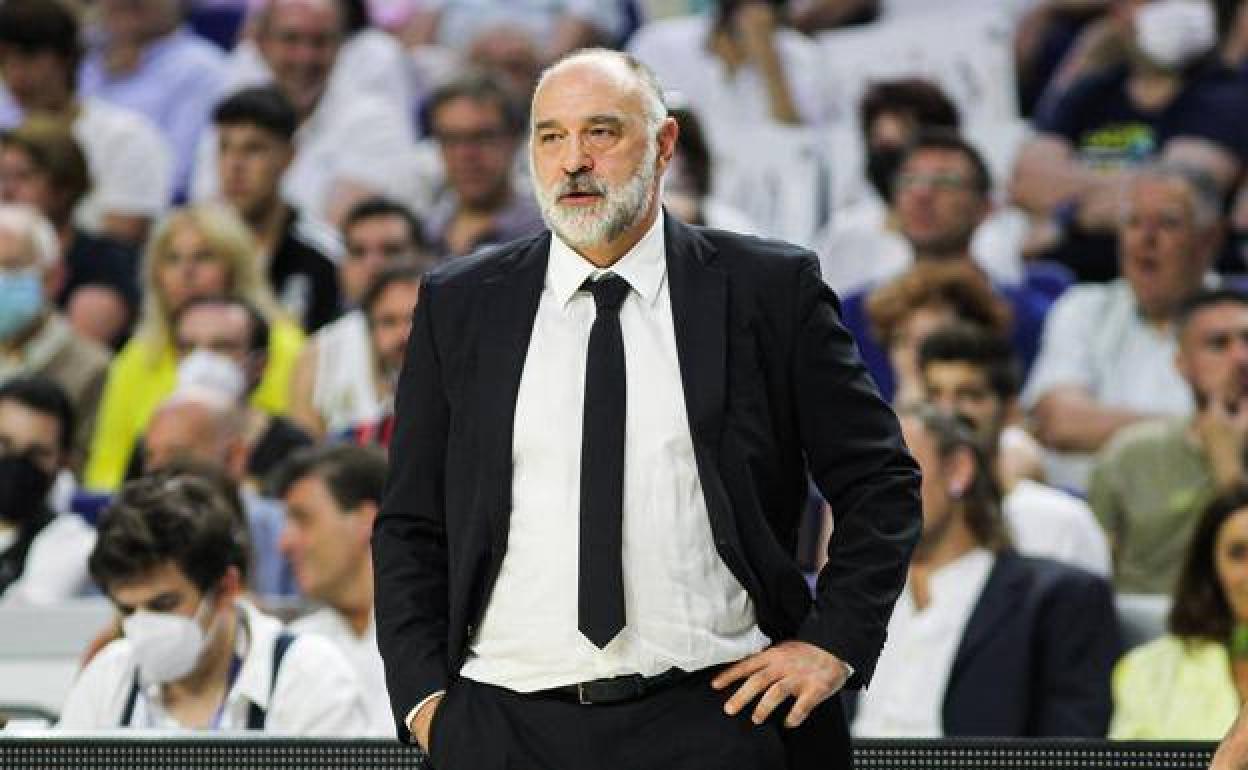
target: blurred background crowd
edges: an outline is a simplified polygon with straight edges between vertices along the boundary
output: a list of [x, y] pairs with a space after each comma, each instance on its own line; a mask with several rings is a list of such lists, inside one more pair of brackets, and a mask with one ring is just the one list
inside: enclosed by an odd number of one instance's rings
[[[658, 73], [681, 136], [662, 191], [669, 213], [693, 223], [789, 240], [814, 250], [882, 394], [894, 403], [923, 474], [924, 532], [872, 686], [857, 699], [851, 726], [861, 736], [985, 735], [1219, 739], [1248, 695], [1248, 473], [1248, 1], [1214, 0], [0, 0], [0, 607], [54, 606], [88, 594], [107, 595], [122, 613], [83, 653], [89, 662], [61, 709], [62, 726], [260, 727], [248, 704], [269, 707], [269, 729], [302, 734], [394, 734], [373, 632], [369, 533], [381, 493], [396, 383], [424, 270], [544, 228], [528, 182], [528, 102], [543, 66], [584, 45], [625, 49]], [[244, 608], [221, 622], [274, 650], [272, 659], [230, 670], [230, 713], [200, 714], [158, 686], [209, 669], [216, 622], [180, 651], [153, 651], [141, 680], [118, 663], [117, 646], [153, 640], [152, 615], [200, 619], [206, 600]], [[799, 560], [817, 571], [837, 513], [812, 499]], [[270, 616], [293, 621], [294, 638]]]

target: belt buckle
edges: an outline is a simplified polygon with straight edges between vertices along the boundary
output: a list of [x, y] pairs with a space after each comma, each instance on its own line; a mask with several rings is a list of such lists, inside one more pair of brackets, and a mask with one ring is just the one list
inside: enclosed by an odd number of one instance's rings
[[586, 699], [584, 682], [578, 682], [576, 686], [578, 702], [581, 705], [592, 705], [592, 701]]

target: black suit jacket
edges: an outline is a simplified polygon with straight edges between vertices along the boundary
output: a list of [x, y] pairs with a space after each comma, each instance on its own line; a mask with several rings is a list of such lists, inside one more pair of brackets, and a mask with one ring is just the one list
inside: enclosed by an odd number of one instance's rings
[[[786, 244], [687, 226], [667, 216], [665, 232], [668, 277], [682, 381], [697, 463], [717, 551], [755, 603], [760, 628], [773, 640], [802, 638], [833, 652], [856, 669], [850, 686], [865, 684], [870, 675], [920, 527], [917, 469], [902, 444], [896, 420], [861, 365], [852, 339], [839, 321], [837, 300], [820, 279], [815, 255]], [[490, 596], [507, 544], [511, 503], [512, 433], [517, 391], [547, 267], [550, 235], [546, 233], [444, 265], [425, 279], [397, 392], [397, 419], [386, 491], [373, 536], [378, 637], [400, 736], [407, 737], [404, 715], [421, 699], [454, 679]], [[793, 555], [809, 472], [838, 515], [827, 568], [820, 574], [814, 603]]]
[[1076, 568], [1045, 559], [1026, 558], [1007, 550], [997, 559], [969, 621], [953, 663], [941, 713], [946, 736], [1070, 736], [1103, 738], [1107, 733], [1111, 711], [1110, 673], [1122, 647], [1111, 587], [1105, 580]]

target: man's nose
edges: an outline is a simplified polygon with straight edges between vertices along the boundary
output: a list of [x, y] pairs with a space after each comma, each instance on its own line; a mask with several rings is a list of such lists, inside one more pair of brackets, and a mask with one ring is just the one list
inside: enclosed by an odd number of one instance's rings
[[593, 160], [585, 145], [577, 135], [573, 134], [568, 136], [564, 146], [561, 158], [561, 167], [564, 172], [570, 175], [583, 171], [591, 170], [593, 166]]

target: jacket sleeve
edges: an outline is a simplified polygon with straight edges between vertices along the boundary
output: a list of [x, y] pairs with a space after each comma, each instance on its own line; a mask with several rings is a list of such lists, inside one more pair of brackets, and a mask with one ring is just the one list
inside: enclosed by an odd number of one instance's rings
[[921, 529], [918, 468], [904, 446], [895, 414], [881, 397], [860, 359], [852, 337], [840, 321], [838, 300], [822, 281], [813, 254], [803, 259], [797, 276], [796, 333], [793, 362], [797, 417], [809, 473], [833, 511], [835, 526], [828, 547], [828, 562], [818, 576], [815, 601], [797, 636], [830, 651], [853, 667], [854, 673], [847, 685], [853, 689], [868, 684], [883, 642], [892, 608], [904, 584], [910, 555]]
[[447, 655], [448, 589], [444, 478], [449, 411], [434, 334], [434, 308], [439, 300], [435, 287], [426, 279], [416, 308], [404, 364], [396, 389], [396, 422], [390, 449], [390, 466], [381, 507], [372, 536], [378, 645], [385, 664], [387, 685], [399, 737], [405, 741], [411, 740], [404, 720], [410, 709], [432, 692], [446, 688], [449, 676]]
[[1103, 738], [1107, 733], [1111, 714], [1111, 672], [1122, 646], [1112, 592], [1107, 581], [1083, 571], [1070, 568], [1047, 597], [1036, 627], [1042, 645], [1037, 662], [1041, 669], [1037, 679], [1042, 689], [1037, 694], [1037, 704], [1031, 733], [1036, 736], [1069, 736]]

